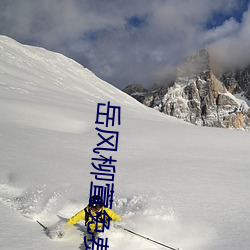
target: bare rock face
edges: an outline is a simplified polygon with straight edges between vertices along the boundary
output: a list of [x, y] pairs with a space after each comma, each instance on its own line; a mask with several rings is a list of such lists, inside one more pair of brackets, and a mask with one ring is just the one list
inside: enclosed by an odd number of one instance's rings
[[[203, 49], [196, 54], [190, 57], [178, 68], [176, 80], [174, 82], [171, 87], [157, 87], [145, 92], [141, 93], [140, 101], [148, 106], [156, 109], [164, 113], [181, 119], [194, 124], [213, 127], [217, 127], [241, 129], [248, 129], [250, 126], [250, 110], [246, 102], [237, 98], [232, 94], [242, 92], [243, 94], [243, 88], [248, 87], [249, 83], [249, 71], [245, 72], [241, 71], [237, 73], [230, 73], [220, 74], [220, 78], [215, 75], [211, 69], [208, 50]], [[250, 91], [244, 90], [245, 96], [249, 95]]]
[[226, 72], [219, 74], [218, 75], [218, 79], [224, 83], [229, 92], [234, 94], [241, 93], [242, 93], [243, 96], [249, 100], [250, 100], [250, 66], [247, 67], [243, 69], [241, 69], [227, 70]]
[[168, 92], [164, 96], [162, 104], [164, 113], [177, 117], [194, 124], [206, 126], [217, 127], [235, 128], [240, 129], [249, 127], [248, 116], [248, 110], [249, 108], [246, 103], [235, 98], [227, 89], [225, 85], [220, 81], [219, 81], [210, 68], [209, 63], [209, 55], [206, 50], [202, 50], [188, 59], [179, 70], [179, 74], [173, 86], [169, 88]]
[[129, 85], [123, 89], [124, 92], [132, 96], [137, 100], [138, 100], [138, 101], [143, 103], [143, 102], [145, 98], [144, 96], [147, 91], [143, 86], [142, 84], [132, 84], [130, 85]]
[[128, 94], [130, 95], [136, 93], [136, 92], [138, 93], [142, 93], [146, 91], [143, 86], [142, 84], [130, 84], [132, 85], [128, 85], [123, 91]]

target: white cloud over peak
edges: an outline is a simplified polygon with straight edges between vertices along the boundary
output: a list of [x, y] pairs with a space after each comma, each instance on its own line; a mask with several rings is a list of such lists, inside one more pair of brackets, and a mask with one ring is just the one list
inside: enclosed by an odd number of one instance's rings
[[[216, 55], [216, 60], [220, 63], [226, 66], [244, 66], [250, 63], [250, 58], [249, 54], [250, 48], [250, 9], [244, 13], [241, 23], [235, 24], [235, 29], [232, 28], [232, 32], [228, 32], [228, 34], [220, 39], [215, 40], [210, 46], [211, 51]], [[224, 29], [225, 27], [227, 25], [224, 25]], [[234, 25], [230, 26], [233, 27]]]

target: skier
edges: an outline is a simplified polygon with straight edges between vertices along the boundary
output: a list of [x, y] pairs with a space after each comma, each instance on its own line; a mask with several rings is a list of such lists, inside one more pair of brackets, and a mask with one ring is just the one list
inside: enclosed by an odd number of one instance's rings
[[106, 228], [108, 223], [109, 225], [110, 220], [120, 222], [122, 221], [121, 217], [112, 210], [108, 208], [104, 207], [104, 203], [100, 196], [95, 195], [91, 197], [90, 202], [86, 207], [70, 218], [67, 222], [67, 224], [72, 225], [73, 225], [82, 220], [85, 220], [85, 224], [87, 227], [88, 233], [97, 236], [97, 232], [103, 232], [106, 225]]

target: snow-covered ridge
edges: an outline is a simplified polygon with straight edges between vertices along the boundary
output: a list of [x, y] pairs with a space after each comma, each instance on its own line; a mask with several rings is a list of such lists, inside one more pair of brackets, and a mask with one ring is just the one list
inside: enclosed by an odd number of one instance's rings
[[[110, 101], [112, 105], [121, 106], [121, 124], [111, 128], [120, 132], [118, 151], [112, 155], [117, 161], [114, 185], [115, 194], [113, 208], [123, 219], [123, 226], [138, 233], [168, 245], [186, 250], [219, 250], [249, 249], [249, 226], [246, 219], [250, 217], [249, 188], [249, 148], [250, 134], [240, 131], [205, 128], [191, 125], [148, 108], [100, 79], [80, 65], [61, 55], [38, 48], [22, 45], [6, 37], [0, 37], [0, 196], [1, 228], [0, 248], [5, 250], [50, 249], [72, 250], [79, 249], [83, 241], [84, 222], [80, 223], [69, 231], [63, 239], [49, 239], [36, 222], [37, 219], [52, 228], [66, 220], [59, 220], [58, 215], [65, 218], [72, 216], [86, 205], [89, 195], [90, 182], [95, 179], [90, 174], [93, 149], [99, 141], [95, 125], [97, 103]], [[118, 229], [112, 228], [101, 236], [108, 237], [111, 250], [142, 250], [161, 250], [161, 247]]]
[[[145, 108], [130, 97], [108, 83], [97, 77], [90, 71], [74, 61], [58, 53], [51, 52], [42, 48], [23, 45], [10, 38], [4, 36], [0, 36], [0, 75], [1, 101], [0, 112], [4, 113], [1, 119], [14, 120], [26, 125], [55, 130], [76, 133], [80, 133], [87, 129], [87, 125], [84, 118], [73, 117], [75, 112], [71, 107], [75, 105], [83, 106], [89, 103], [105, 102], [108, 100], [117, 104], [117, 100], [129, 109], [134, 109], [135, 105], [145, 111]], [[63, 104], [71, 101], [68, 106], [61, 109]], [[4, 110], [8, 107], [8, 115]], [[69, 101], [69, 95], [74, 97]], [[49, 104], [59, 104], [52, 107]], [[20, 106], [23, 108], [20, 114]], [[29, 102], [33, 103], [32, 107]]]
[[4, 36], [0, 36], [0, 67], [1, 79], [0, 83], [3, 89], [8, 89], [18, 93], [34, 95], [39, 92], [39, 87], [43, 90], [44, 96], [39, 93], [40, 97], [46, 98], [46, 95], [55, 90], [63, 95], [65, 92], [69, 91], [77, 96], [84, 94], [91, 97], [97, 101], [103, 100], [104, 96], [111, 100], [117, 100], [117, 95], [122, 97], [121, 100], [124, 104], [132, 106], [137, 104], [130, 98], [129, 98], [113, 86], [97, 77], [90, 71], [71, 59], [68, 58], [59, 53], [51, 52], [42, 48], [24, 45], [21, 44], [10, 38]]

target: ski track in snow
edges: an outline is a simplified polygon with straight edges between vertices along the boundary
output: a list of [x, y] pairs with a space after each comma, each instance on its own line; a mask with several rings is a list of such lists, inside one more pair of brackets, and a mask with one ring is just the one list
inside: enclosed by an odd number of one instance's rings
[[[165, 200], [162, 195], [150, 194], [144, 194], [130, 197], [115, 198], [113, 205], [113, 209], [119, 213], [123, 219], [122, 225], [123, 227], [162, 243], [177, 248], [184, 245], [187, 246], [183, 249], [190, 249], [204, 243], [204, 239], [199, 241], [199, 224], [196, 229], [193, 228], [181, 221], [178, 215], [174, 212], [173, 208], [164, 206]], [[65, 199], [63, 193], [50, 192], [46, 186], [36, 187], [29, 190], [25, 190], [12, 186], [11, 183], [0, 183], [0, 201], [9, 208], [18, 212], [22, 216], [35, 222], [38, 220], [46, 223], [54, 236], [58, 229], [63, 226], [64, 221], [60, 221], [57, 215], [62, 215], [62, 217], [68, 218], [74, 214], [78, 210], [83, 208], [82, 203], [73, 202]], [[110, 246], [125, 249], [161, 249], [162, 247], [152, 242], [111, 226], [110, 230], [106, 230], [103, 237], [108, 237]], [[62, 239], [70, 245], [81, 244], [84, 230], [84, 223], [80, 221], [80, 227], [73, 227]], [[126, 248], [124, 248], [124, 242], [126, 242]], [[55, 238], [54, 240], [63, 240]]]
[[47, 218], [49, 214], [53, 213], [53, 210], [56, 209], [60, 202], [61, 195], [55, 192], [52, 194], [47, 194], [45, 190], [46, 190], [46, 186], [40, 187], [25, 191], [19, 188], [14, 187], [9, 184], [2, 183], [0, 186], [0, 201], [4, 204], [12, 209], [17, 211], [23, 216], [34, 221], [38, 218], [44, 219]]

